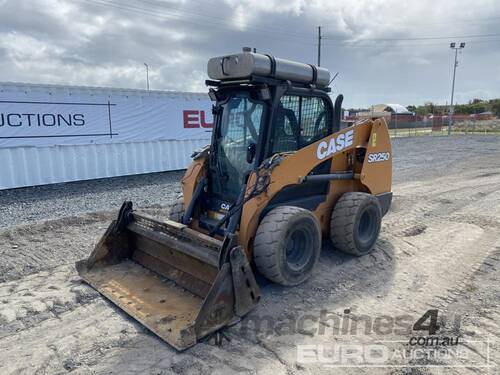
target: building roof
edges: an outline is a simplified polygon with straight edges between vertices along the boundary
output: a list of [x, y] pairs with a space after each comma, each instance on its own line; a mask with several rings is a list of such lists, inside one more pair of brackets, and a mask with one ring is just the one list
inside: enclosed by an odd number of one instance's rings
[[208, 93], [175, 91], [169, 90], [150, 90], [123, 88], [104, 87], [84, 86], [49, 84], [40, 84], [16, 82], [0, 82], [0, 94], [15, 91], [26, 91], [43, 93], [48, 95], [57, 94], [66, 94], [70, 95], [75, 94], [96, 95], [141, 96], [158, 97], [181, 98], [205, 100], [209, 100], [207, 94]]
[[402, 105], [398, 104], [394, 104], [386, 103], [385, 104], [381, 104], [373, 105], [371, 109], [375, 112], [390, 112], [398, 114], [412, 114], [412, 112]]

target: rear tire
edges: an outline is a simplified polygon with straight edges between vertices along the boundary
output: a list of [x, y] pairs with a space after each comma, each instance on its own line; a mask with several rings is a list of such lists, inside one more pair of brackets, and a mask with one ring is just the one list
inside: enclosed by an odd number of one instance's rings
[[259, 272], [271, 281], [283, 285], [291, 286], [300, 284], [310, 277], [319, 258], [321, 247], [321, 230], [318, 221], [310, 211], [298, 207], [288, 206], [283, 206], [272, 209], [264, 218], [257, 229], [253, 247], [253, 258]]
[[184, 214], [184, 208], [183, 197], [181, 196], [177, 198], [176, 199], [171, 205], [168, 212], [168, 219], [174, 221], [178, 222], [180, 223]]
[[382, 214], [380, 204], [377, 198], [370, 194], [357, 192], [343, 194], [336, 204], [331, 215], [330, 228], [330, 236], [335, 248], [346, 253], [358, 256], [366, 254], [372, 251], [374, 247], [380, 231]]

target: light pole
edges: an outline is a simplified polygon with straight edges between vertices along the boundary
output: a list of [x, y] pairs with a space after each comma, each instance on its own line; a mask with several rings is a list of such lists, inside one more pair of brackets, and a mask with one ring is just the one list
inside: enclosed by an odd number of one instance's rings
[[457, 47], [455, 42], [450, 43], [450, 49], [456, 50], [455, 51], [455, 56], [454, 63], [453, 76], [452, 87], [451, 98], [449, 114], [448, 135], [451, 135], [451, 129], [453, 122], [454, 107], [453, 105], [454, 95], [455, 81], [456, 73], [456, 69], [458, 65], [457, 54], [458, 56], [458, 50], [462, 50], [465, 46], [465, 42], [461, 42], [458, 47]]
[[150, 90], [149, 81], [149, 67], [147, 63], [144, 63], [144, 65], [146, 68], [146, 78], [147, 88], [148, 92]]

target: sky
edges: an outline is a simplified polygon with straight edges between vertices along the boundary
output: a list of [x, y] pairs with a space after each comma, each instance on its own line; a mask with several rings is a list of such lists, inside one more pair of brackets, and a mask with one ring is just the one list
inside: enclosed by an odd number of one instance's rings
[[146, 88], [146, 62], [150, 69], [150, 89], [205, 92], [206, 64], [210, 57], [240, 52], [243, 46], [255, 48], [260, 52], [307, 63], [317, 63], [317, 27], [322, 26], [322, 42], [321, 65], [338, 74], [333, 83], [333, 95], [344, 94], [344, 108], [367, 107], [376, 103], [422, 104], [429, 101], [442, 104], [450, 101], [454, 58], [454, 52], [449, 47], [450, 42], [466, 42], [465, 48], [459, 52], [455, 92], [456, 101], [463, 103], [474, 98], [488, 99], [500, 97], [500, 0], [423, 0], [417, 1], [367, 0], [150, 0], [0, 0], [0, 81], [52, 84], [138, 88]]

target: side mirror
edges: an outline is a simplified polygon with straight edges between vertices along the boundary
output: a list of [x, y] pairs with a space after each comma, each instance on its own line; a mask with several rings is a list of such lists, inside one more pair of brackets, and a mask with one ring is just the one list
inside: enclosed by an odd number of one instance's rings
[[247, 163], [250, 164], [253, 162], [256, 152], [256, 144], [254, 143], [250, 143], [247, 148], [246, 159]]

